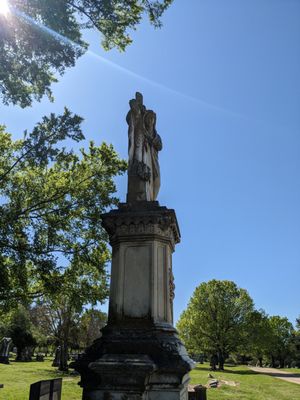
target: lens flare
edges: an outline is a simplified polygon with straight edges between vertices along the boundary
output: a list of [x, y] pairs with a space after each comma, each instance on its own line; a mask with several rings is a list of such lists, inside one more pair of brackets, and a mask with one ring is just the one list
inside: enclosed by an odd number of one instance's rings
[[0, 0], [0, 14], [6, 16], [9, 14], [10, 10], [9, 5], [7, 0]]

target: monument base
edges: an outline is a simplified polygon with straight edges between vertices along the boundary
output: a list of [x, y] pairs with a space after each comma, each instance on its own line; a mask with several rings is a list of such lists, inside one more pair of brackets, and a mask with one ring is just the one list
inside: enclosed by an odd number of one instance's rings
[[163, 327], [154, 326], [146, 328], [135, 327], [142, 321], [131, 321], [131, 326], [124, 327], [108, 326], [102, 330], [103, 336], [94, 342], [92, 346], [85, 350], [85, 354], [71, 366], [81, 373], [81, 380], [80, 384], [83, 388], [83, 400], [156, 400], [160, 399], [173, 400], [187, 400], [187, 387], [189, 379], [188, 372], [192, 369], [193, 365], [187, 354], [183, 345], [177, 335], [176, 331], [172, 326], [167, 324]]
[[102, 336], [88, 348], [80, 359], [72, 365], [81, 375], [80, 384], [83, 388], [83, 400], [188, 400], [187, 386], [189, 379], [188, 373], [193, 367], [193, 363], [190, 359], [172, 324], [173, 316], [172, 306], [174, 294], [174, 288], [172, 268], [172, 252], [181, 238], [174, 210], [159, 206], [158, 202], [140, 202], [120, 204], [118, 210], [113, 210], [102, 216], [103, 225], [109, 235], [113, 251], [108, 325], [102, 329]]

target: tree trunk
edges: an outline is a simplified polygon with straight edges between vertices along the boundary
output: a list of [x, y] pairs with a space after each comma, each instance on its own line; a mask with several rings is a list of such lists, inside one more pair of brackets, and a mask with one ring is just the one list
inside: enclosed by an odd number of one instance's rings
[[275, 358], [272, 354], [271, 357], [271, 367], [274, 368], [276, 367], [275, 362]]
[[62, 340], [60, 346], [60, 359], [59, 368], [57, 368], [61, 371], [68, 371], [68, 344], [67, 340]]
[[246, 365], [247, 363], [246, 359], [246, 355], [242, 355], [242, 361], [241, 361], [243, 365]]
[[223, 371], [224, 369], [224, 365], [225, 359], [224, 355], [222, 351], [219, 351], [218, 356], [219, 370]]
[[284, 368], [284, 360], [285, 362], [284, 358], [280, 358], [279, 363], [280, 361], [280, 368]]
[[23, 348], [17, 347], [17, 350], [16, 361], [23, 361], [22, 358]]
[[216, 369], [217, 364], [218, 362], [218, 358], [216, 354], [213, 354], [210, 359], [210, 362], [211, 370], [215, 371]]

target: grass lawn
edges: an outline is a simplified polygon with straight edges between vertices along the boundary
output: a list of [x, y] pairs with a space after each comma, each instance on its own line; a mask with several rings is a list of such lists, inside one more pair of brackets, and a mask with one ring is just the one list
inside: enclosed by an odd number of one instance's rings
[[292, 374], [299, 374], [300, 376], [300, 368], [282, 368], [284, 369], [279, 369], [280, 372], [280, 370], [288, 372]]
[[191, 384], [206, 384], [208, 380], [208, 373], [210, 373], [217, 379], [236, 382], [240, 385], [234, 387], [225, 385], [215, 389], [207, 389], [207, 396], [208, 400], [222, 400], [226, 399], [239, 400], [300, 400], [300, 385], [293, 383], [286, 382], [270, 376], [259, 374], [249, 370], [246, 366], [231, 367], [225, 368], [226, 372], [210, 372], [208, 364], [199, 365], [191, 372]]
[[29, 396], [30, 384], [42, 380], [57, 378], [62, 377], [63, 379], [62, 392], [62, 400], [81, 400], [82, 389], [77, 384], [79, 380], [79, 377], [66, 374], [59, 373], [56, 368], [51, 367], [52, 360], [47, 360], [43, 362], [16, 362], [12, 361], [9, 365], [0, 364], [0, 383], [4, 384], [4, 388], [0, 390], [0, 400], [28, 400]]
[[[255, 373], [243, 366], [226, 368], [226, 372], [219, 373], [217, 372], [210, 373], [208, 364], [203, 364], [196, 367], [191, 374], [191, 384], [206, 384], [208, 380], [208, 373], [219, 379], [238, 382], [239, 386], [235, 387], [227, 386], [223, 386], [217, 389], [208, 389], [207, 394], [208, 400], [222, 400], [226, 399], [239, 400], [300, 400], [300, 386], [292, 383], [285, 382], [275, 378]], [[58, 377], [63, 377], [63, 383], [62, 400], [81, 400], [82, 389], [77, 384], [80, 378], [57, 372], [56, 368], [51, 367], [51, 361], [47, 360], [44, 362], [39, 362], [19, 363], [13, 362], [9, 365], [0, 364], [0, 383], [4, 383], [4, 388], [0, 390], [0, 400], [28, 400], [30, 384], [43, 379], [50, 379]]]

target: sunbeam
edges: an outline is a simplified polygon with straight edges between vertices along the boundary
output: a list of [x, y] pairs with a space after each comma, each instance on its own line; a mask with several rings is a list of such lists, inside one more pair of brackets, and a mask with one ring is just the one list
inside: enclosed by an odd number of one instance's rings
[[[228, 116], [238, 118], [245, 118], [245, 116], [243, 115], [227, 109], [210, 103], [206, 101], [190, 95], [184, 93], [160, 83], [143, 76], [120, 65], [104, 57], [89, 50], [84, 49], [88, 55], [117, 70], [131, 77], [139, 80], [153, 86], [177, 96], [179, 96], [195, 103], [203, 107], [217, 112], [222, 113]], [[82, 46], [39, 22], [38, 22], [26, 14], [22, 12], [15, 8], [10, 9], [19, 17], [24, 19], [50, 35], [56, 39], [65, 43], [76, 47], [82, 49]]]
[[0, 0], [0, 15], [3, 14], [1, 15], [7, 16], [9, 14], [10, 10], [10, 8], [7, 0]]

